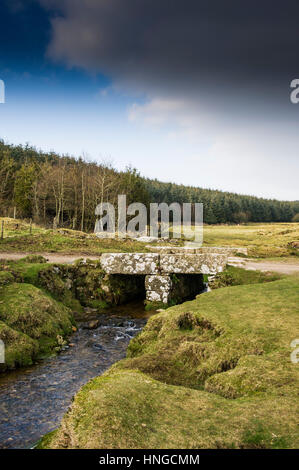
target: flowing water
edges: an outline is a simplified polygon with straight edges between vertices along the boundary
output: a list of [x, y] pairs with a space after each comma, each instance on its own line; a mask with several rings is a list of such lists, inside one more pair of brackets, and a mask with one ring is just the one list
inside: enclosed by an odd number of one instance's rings
[[100, 375], [114, 363], [124, 357], [129, 342], [145, 325], [147, 315], [144, 311], [143, 302], [133, 302], [127, 305], [114, 308], [107, 314], [98, 316], [100, 323], [99, 328], [92, 330], [83, 328], [83, 323], [79, 327], [78, 332], [73, 335], [71, 339], [72, 346], [56, 356], [51, 357], [33, 366], [0, 376], [0, 448], [28, 448], [33, 446], [42, 436], [58, 427], [63, 416], [70, 405], [73, 397], [80, 387], [94, 377]]

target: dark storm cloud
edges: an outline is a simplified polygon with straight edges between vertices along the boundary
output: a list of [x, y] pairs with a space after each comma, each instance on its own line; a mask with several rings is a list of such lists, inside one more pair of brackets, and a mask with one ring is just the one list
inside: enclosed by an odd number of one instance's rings
[[[299, 0], [26, 0], [3, 0], [14, 7], [8, 12], [1, 8], [0, 67], [29, 72], [38, 77], [46, 74], [57, 100], [46, 89], [44, 106], [25, 108], [25, 119], [19, 109], [11, 117], [11, 135], [15, 137], [17, 121], [22, 135], [35, 135], [40, 145], [56, 146], [63, 152], [85, 150], [93, 156], [103, 150], [121, 164], [130, 162], [146, 175], [183, 183], [289, 199], [298, 199], [299, 105], [295, 106], [290, 102], [290, 81], [299, 77], [298, 51], [299, 47]], [[73, 105], [66, 113], [66, 95], [78, 76], [78, 87], [71, 93], [78, 113], [73, 113]], [[76, 67], [98, 75], [96, 80], [92, 79]], [[38, 100], [35, 86], [30, 95], [33, 103]], [[61, 91], [56, 84], [57, 75], [62, 85]], [[41, 119], [41, 107], [45, 110], [45, 120]], [[23, 80], [19, 85], [23, 92]]]
[[53, 34], [48, 53], [53, 59], [62, 61], [71, 66], [81, 66], [89, 70], [104, 72], [118, 82], [146, 91], [148, 87], [180, 89], [193, 92], [206, 84], [250, 87], [258, 91], [270, 86], [276, 87], [283, 86], [299, 73], [298, 60], [299, 36], [298, 31], [299, 3], [295, 0], [280, 2], [267, 1], [213, 0], [208, 1], [194, 0], [40, 0], [41, 4], [51, 10], [56, 9], [56, 15], [52, 18]]

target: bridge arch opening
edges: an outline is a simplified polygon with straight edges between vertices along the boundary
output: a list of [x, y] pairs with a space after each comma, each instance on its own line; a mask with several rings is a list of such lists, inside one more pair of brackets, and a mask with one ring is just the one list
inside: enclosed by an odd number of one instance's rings
[[153, 308], [170, 306], [181, 303], [186, 300], [192, 300], [197, 295], [205, 291], [206, 286], [204, 282], [204, 276], [201, 274], [171, 274], [163, 275], [156, 274], [152, 275], [136, 274], [127, 275], [123, 274], [113, 274], [109, 276], [115, 304], [121, 304], [136, 300], [143, 300], [148, 308]]

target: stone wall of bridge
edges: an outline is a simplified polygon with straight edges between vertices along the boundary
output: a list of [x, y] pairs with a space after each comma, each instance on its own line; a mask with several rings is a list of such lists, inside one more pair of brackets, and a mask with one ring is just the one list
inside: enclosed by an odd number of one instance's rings
[[214, 275], [222, 271], [227, 263], [228, 257], [226, 253], [214, 253], [208, 252], [202, 253], [184, 252], [175, 252], [169, 253], [161, 251], [161, 253], [106, 253], [101, 256], [101, 266], [107, 275], [140, 276], [145, 276], [145, 280], [146, 302], [154, 304], [173, 304], [196, 295], [204, 289], [203, 274]]
[[170, 254], [146, 253], [106, 253], [101, 255], [101, 263], [102, 267], [107, 274], [155, 275], [177, 274], [215, 274], [223, 270], [227, 262], [228, 256], [222, 253], [208, 253], [199, 254], [189, 253], [174, 253]]
[[202, 274], [171, 274], [169, 275], [147, 275], [145, 278], [146, 302], [148, 304], [176, 304], [186, 299], [191, 298], [203, 291], [205, 286]]

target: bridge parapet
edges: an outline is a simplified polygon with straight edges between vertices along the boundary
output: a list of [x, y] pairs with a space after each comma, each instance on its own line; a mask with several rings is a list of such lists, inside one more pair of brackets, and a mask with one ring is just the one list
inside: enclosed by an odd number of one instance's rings
[[155, 275], [162, 274], [215, 274], [222, 271], [226, 264], [228, 258], [227, 254], [210, 253], [198, 254], [181, 253], [171, 254], [143, 253], [106, 253], [101, 256], [101, 265], [107, 274]]
[[188, 254], [224, 254], [228, 256], [232, 256], [237, 254], [248, 255], [248, 249], [245, 247], [237, 247], [227, 246], [223, 247], [211, 246], [206, 246], [198, 248], [195, 248], [191, 246], [173, 246], [165, 245], [159, 246], [145, 245], [152, 252], [163, 254], [175, 254], [179, 253]]
[[226, 264], [228, 259], [227, 255], [221, 254], [213, 254], [209, 253], [205, 254], [180, 254], [166, 254], [160, 255], [160, 272], [164, 274], [168, 273], [183, 274], [215, 274], [222, 271]]
[[152, 253], [106, 253], [101, 255], [101, 265], [104, 270], [107, 274], [127, 274], [136, 275], [159, 274], [159, 255]]

